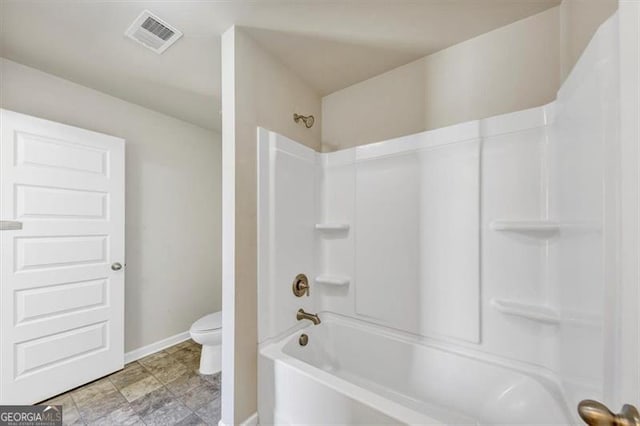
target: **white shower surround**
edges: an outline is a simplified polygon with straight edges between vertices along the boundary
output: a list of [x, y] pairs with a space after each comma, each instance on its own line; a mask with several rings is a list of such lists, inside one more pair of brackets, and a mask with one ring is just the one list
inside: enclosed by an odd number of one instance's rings
[[[613, 289], [604, 286], [614, 272], [615, 250], [604, 250], [605, 242], [616, 238], [617, 221], [616, 177], [608, 166], [618, 151], [618, 94], [617, 15], [602, 25], [553, 103], [545, 106], [322, 155], [282, 136], [263, 129], [258, 130], [259, 230], [259, 415], [262, 423], [421, 423], [508, 424], [574, 422], [575, 404], [583, 397], [611, 401], [604, 375], [612, 361], [604, 357], [611, 313], [604, 310]], [[292, 295], [291, 282], [298, 273], [309, 274], [312, 296], [299, 299]], [[319, 313], [324, 323], [313, 327], [295, 320], [297, 308]], [[415, 393], [415, 376], [440, 384], [440, 393]], [[381, 370], [404, 375], [392, 384], [380, 377]], [[301, 328], [311, 337], [308, 347], [296, 346]], [[460, 399], [457, 390], [480, 384], [475, 388]], [[500, 420], [496, 413], [512, 413]], [[482, 411], [483, 404], [496, 410]]]

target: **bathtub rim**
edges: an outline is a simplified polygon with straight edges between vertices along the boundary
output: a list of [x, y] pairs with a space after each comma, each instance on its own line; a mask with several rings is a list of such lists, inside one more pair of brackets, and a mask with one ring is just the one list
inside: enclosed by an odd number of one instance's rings
[[[397, 329], [368, 321], [327, 311], [317, 312], [323, 322], [319, 326], [335, 323], [385, 337], [405, 344], [416, 345], [448, 353], [528, 376], [538, 382], [559, 403], [567, 420], [579, 425], [579, 419], [568, 400], [563, 385], [553, 372], [546, 368], [497, 356], [479, 350], [461, 346], [457, 347], [448, 342], [428, 337], [420, 336]], [[293, 367], [311, 378], [319, 380], [335, 391], [342, 392], [347, 388], [369, 395], [372, 399], [358, 399], [349, 394], [353, 398], [366, 405], [372, 405], [370, 401], [379, 399], [383, 402], [388, 402], [405, 410], [416, 411], [364, 387], [332, 374], [322, 369], [284, 352], [284, 346], [297, 337], [298, 333], [315, 326], [305, 321], [259, 344], [258, 349], [259, 356], [264, 356], [275, 362], [285, 363]], [[455, 413], [457, 417], [472, 418], [461, 413]], [[440, 420], [430, 419], [437, 424], [444, 424]], [[452, 410], [434, 405], [444, 411]]]
[[[444, 426], [448, 424], [415, 410], [376, 392], [333, 374], [286, 353], [282, 350], [284, 345], [288, 343], [290, 339], [286, 338], [281, 341], [269, 344], [259, 350], [259, 356], [268, 358], [271, 362], [289, 367], [308, 378], [319, 382], [324, 386], [353, 400], [378, 411], [402, 424], [418, 425], [425, 424], [437, 426]], [[291, 338], [298, 332], [307, 328], [305, 325], [292, 334]], [[467, 418], [467, 416], [455, 415], [460, 418]]]

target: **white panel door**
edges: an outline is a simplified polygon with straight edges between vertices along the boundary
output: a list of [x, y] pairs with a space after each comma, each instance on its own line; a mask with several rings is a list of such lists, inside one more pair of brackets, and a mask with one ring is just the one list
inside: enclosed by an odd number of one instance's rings
[[120, 266], [124, 265], [124, 140], [101, 134], [0, 109], [0, 215], [1, 223], [0, 241], [0, 404], [28, 404], [38, 402], [123, 368], [124, 271]]

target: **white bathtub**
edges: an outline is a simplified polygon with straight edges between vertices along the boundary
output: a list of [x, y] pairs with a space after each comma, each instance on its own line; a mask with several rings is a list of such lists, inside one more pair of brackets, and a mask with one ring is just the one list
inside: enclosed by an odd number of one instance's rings
[[[577, 423], [567, 407], [557, 384], [545, 377], [526, 373], [488, 361], [427, 345], [411, 337], [382, 328], [325, 313], [320, 315], [322, 322], [319, 326], [310, 325], [276, 342], [260, 347], [259, 364], [259, 424], [387, 424], [564, 425]], [[309, 336], [308, 346], [300, 346], [297, 339], [303, 332]]]

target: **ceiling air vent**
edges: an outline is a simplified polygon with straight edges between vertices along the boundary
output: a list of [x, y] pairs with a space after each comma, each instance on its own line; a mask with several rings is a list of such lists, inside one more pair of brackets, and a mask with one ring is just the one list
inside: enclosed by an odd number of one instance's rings
[[146, 9], [138, 17], [126, 31], [125, 35], [157, 53], [161, 54], [181, 37], [182, 33], [174, 27], [169, 24]]

